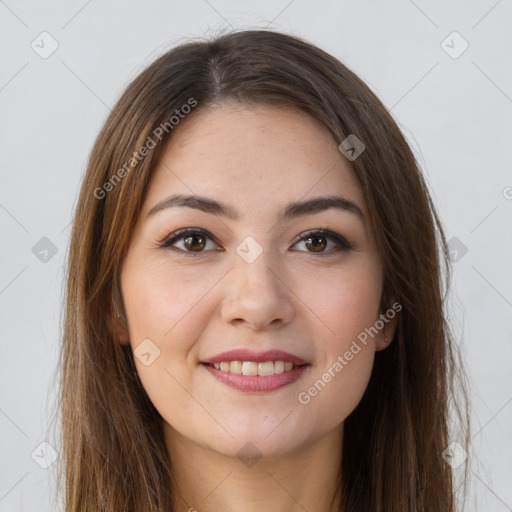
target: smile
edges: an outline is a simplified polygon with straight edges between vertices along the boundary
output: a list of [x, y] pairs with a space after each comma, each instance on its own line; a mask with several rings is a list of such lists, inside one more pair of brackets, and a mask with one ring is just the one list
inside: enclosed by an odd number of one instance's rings
[[[228, 386], [244, 392], [263, 393], [274, 391], [291, 384], [301, 378], [311, 365], [307, 364], [297, 366], [290, 362], [276, 361], [269, 361], [258, 363], [247, 361], [230, 361], [232, 362], [214, 363], [203, 363], [202, 366], [219, 381]], [[225, 369], [229, 365], [229, 370], [222, 370], [221, 364]]]

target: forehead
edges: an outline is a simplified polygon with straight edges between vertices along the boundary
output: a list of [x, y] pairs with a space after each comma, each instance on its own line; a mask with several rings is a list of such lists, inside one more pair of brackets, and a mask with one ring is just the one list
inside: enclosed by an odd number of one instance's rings
[[327, 128], [318, 120], [298, 109], [239, 104], [227, 102], [196, 111], [177, 126], [162, 153], [152, 176], [144, 208], [146, 214], [154, 203], [170, 193], [194, 194], [216, 198], [232, 204], [240, 211], [249, 210], [254, 214], [260, 212], [262, 203], [268, 206], [323, 195], [340, 194], [357, 203], [364, 212], [364, 200], [355, 174], [348, 160], [339, 152], [337, 143]]

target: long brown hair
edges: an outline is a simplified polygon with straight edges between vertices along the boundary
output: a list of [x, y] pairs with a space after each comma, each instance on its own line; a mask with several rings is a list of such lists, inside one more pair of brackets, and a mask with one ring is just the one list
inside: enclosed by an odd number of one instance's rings
[[[416, 160], [399, 128], [382, 103], [358, 77], [334, 57], [298, 38], [267, 30], [248, 30], [229, 33], [211, 40], [187, 42], [167, 52], [136, 77], [113, 108], [94, 145], [78, 199], [70, 243], [60, 366], [61, 376], [62, 466], [59, 475], [66, 511], [151, 512], [173, 510], [172, 462], [168, 457], [161, 427], [161, 418], [147, 396], [137, 374], [131, 348], [118, 343], [118, 314], [124, 315], [119, 278], [120, 269], [156, 162], [172, 131], [188, 120], [169, 121], [185, 105], [195, 103], [191, 116], [210, 105], [229, 99], [248, 104], [284, 105], [301, 109], [322, 122], [339, 144], [351, 133], [365, 144], [365, 151], [351, 163], [363, 192], [384, 271], [382, 310], [388, 309], [395, 300], [402, 305], [395, 336], [389, 347], [376, 353], [372, 376], [361, 402], [345, 421], [342, 460], [339, 484], [344, 512], [454, 512], [456, 505], [453, 469], [442, 454], [454, 439], [467, 451], [469, 435], [468, 401], [464, 373], [446, 318], [445, 304], [450, 274], [449, 255], [443, 230]], [[454, 417], [461, 433], [452, 440], [449, 423]]]

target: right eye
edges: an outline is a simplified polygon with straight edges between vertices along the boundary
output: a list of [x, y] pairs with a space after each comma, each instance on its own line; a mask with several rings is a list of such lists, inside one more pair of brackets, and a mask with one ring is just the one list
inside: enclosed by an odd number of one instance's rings
[[[192, 256], [196, 253], [203, 253], [209, 250], [221, 250], [220, 246], [215, 242], [213, 237], [207, 232], [199, 228], [184, 228], [171, 233], [165, 240], [158, 245], [162, 248], [166, 248], [179, 251]], [[208, 241], [212, 242], [210, 248], [208, 249]], [[177, 244], [181, 244], [182, 246], [178, 248]]]

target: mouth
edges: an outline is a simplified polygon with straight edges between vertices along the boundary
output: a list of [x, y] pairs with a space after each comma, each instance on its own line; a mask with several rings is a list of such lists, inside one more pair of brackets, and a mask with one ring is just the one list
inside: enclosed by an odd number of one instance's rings
[[244, 392], [253, 392], [257, 393], [274, 391], [292, 383], [296, 381], [306, 373], [311, 365], [300, 357], [284, 351], [275, 349], [257, 352], [253, 350], [243, 349], [234, 349], [217, 355], [211, 358], [201, 361], [201, 365], [214, 377], [223, 384]]
[[205, 368], [216, 380], [229, 387], [244, 393], [254, 393], [258, 394], [276, 391], [297, 381], [309, 370], [310, 364], [306, 363], [301, 365], [296, 365], [290, 362], [279, 361], [266, 361], [257, 363], [253, 361], [226, 361], [219, 363], [201, 363], [201, 366]]

